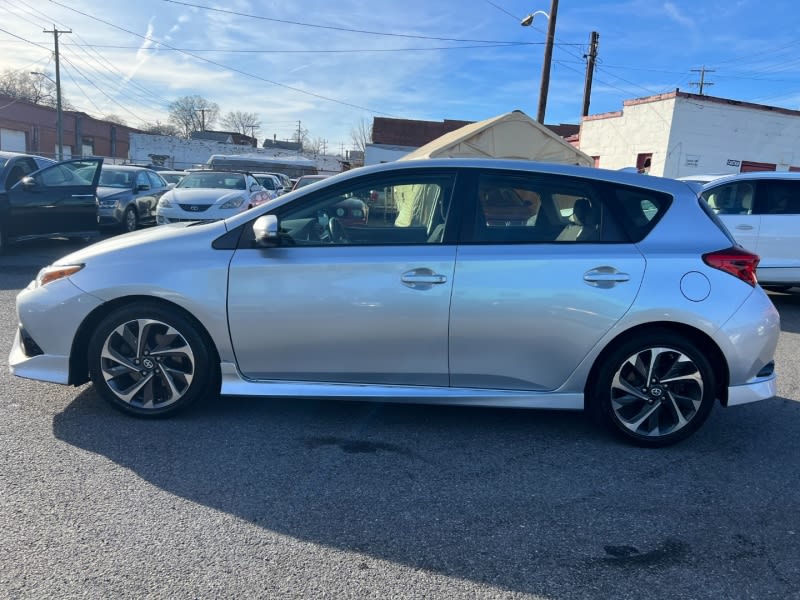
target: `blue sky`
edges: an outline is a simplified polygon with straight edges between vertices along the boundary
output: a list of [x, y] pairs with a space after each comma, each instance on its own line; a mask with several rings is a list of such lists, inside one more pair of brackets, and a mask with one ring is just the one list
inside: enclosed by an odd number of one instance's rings
[[[167, 118], [169, 101], [195, 93], [219, 104], [222, 112], [239, 110], [258, 113], [262, 126], [259, 137], [289, 138], [300, 120], [310, 137], [325, 139], [331, 151], [351, 148], [351, 130], [362, 120], [369, 122], [376, 116], [437, 120], [446, 119], [479, 120], [517, 109], [536, 115], [548, 18], [538, 14], [532, 27], [519, 26], [519, 19], [534, 11], [550, 12], [550, 0], [357, 0], [227, 0], [139, 0], [0, 0], [0, 68], [54, 73], [53, 36], [42, 31], [55, 27], [74, 31], [60, 36], [63, 91], [73, 105], [91, 115], [117, 114], [132, 126]], [[592, 30], [600, 35], [590, 114], [620, 110], [624, 100], [675, 90], [697, 91], [698, 68], [707, 67], [705, 94], [795, 109], [800, 108], [800, 37], [795, 26], [800, 20], [800, 5], [794, 0], [625, 0], [559, 0], [546, 123], [579, 123], [581, 112], [587, 47]]]

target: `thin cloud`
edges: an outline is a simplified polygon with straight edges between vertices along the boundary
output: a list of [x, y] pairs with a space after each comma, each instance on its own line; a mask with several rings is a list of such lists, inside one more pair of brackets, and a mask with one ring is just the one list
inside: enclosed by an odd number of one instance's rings
[[664, 9], [668, 17], [680, 24], [692, 28], [696, 28], [696, 23], [692, 19], [682, 14], [674, 4], [670, 2], [666, 2], [664, 5]]

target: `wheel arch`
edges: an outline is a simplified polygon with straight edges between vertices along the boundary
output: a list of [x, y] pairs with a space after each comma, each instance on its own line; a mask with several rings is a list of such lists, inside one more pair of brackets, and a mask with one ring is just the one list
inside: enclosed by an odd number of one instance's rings
[[123, 307], [144, 302], [159, 305], [167, 309], [177, 311], [194, 325], [204, 341], [211, 354], [212, 363], [217, 371], [216, 381], [220, 380], [219, 367], [220, 363], [219, 354], [211, 336], [203, 324], [186, 309], [175, 303], [157, 297], [142, 295], [118, 297], [98, 307], [89, 314], [80, 325], [73, 340], [70, 352], [68, 385], [80, 385], [89, 381], [88, 348], [92, 334], [102, 320], [114, 311]]
[[621, 333], [608, 344], [596, 358], [589, 373], [584, 390], [585, 401], [590, 402], [594, 401], [593, 389], [596, 384], [600, 368], [609, 355], [620, 345], [640, 336], [661, 333], [678, 334], [685, 337], [701, 350], [710, 363], [715, 375], [716, 390], [717, 398], [723, 406], [727, 406], [727, 393], [730, 376], [727, 362], [722, 351], [709, 335], [691, 326], [675, 322], [665, 321], [645, 324], [636, 326]]

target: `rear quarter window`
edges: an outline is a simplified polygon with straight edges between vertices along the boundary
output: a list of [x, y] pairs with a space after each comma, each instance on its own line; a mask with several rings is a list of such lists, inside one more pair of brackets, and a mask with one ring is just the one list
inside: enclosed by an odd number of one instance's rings
[[644, 239], [662, 217], [671, 204], [673, 199], [669, 194], [635, 188], [612, 186], [608, 192], [613, 198], [611, 204], [615, 209], [617, 220], [631, 242], [636, 243]]

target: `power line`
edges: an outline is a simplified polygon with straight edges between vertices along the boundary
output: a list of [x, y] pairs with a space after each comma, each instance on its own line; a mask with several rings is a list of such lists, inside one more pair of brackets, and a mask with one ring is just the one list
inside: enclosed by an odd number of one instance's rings
[[[211, 64], [229, 71], [238, 73], [254, 79], [306, 95], [371, 113], [388, 116], [395, 116], [388, 113], [350, 103], [298, 88], [267, 79], [246, 71], [234, 68], [212, 60], [198, 56], [192, 53], [184, 51], [180, 51], [181, 53], [207, 63]], [[54, 0], [48, 0], [52, 3], [91, 19], [105, 24], [109, 26], [140, 38], [148, 40], [154, 40], [154, 38], [147, 37], [114, 24], [94, 16], [88, 14]], [[166, 43], [155, 40], [166, 47], [175, 49]]]
[[470, 43], [484, 43], [489, 44], [508, 43], [505, 41], [468, 39], [395, 33], [383, 31], [375, 31], [316, 24], [256, 15], [225, 9], [211, 7], [177, 0], [161, 0], [164, 2], [180, 5], [188, 7], [253, 19], [313, 28], [387, 37], [414, 39], [423, 39], [441, 41], [463, 42]]

